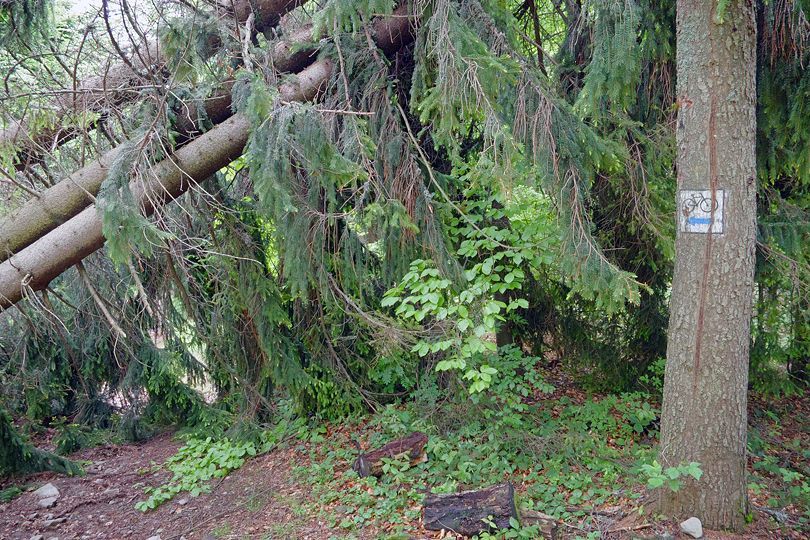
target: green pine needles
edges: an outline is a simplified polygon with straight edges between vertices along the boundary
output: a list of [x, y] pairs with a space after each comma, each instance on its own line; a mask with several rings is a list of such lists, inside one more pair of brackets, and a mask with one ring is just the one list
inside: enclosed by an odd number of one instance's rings
[[11, 417], [4, 409], [0, 408], [0, 475], [49, 471], [70, 475], [78, 475], [83, 474], [81, 467], [66, 459], [49, 452], [38, 449], [23, 440], [13, 427]]

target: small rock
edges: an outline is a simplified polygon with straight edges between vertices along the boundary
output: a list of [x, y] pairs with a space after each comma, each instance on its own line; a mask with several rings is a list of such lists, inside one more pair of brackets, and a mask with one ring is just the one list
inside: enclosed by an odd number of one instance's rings
[[703, 537], [703, 531], [701, 522], [698, 518], [694, 517], [690, 517], [690, 518], [681, 523], [680, 526], [682, 532], [692, 537], [697, 539]]
[[182, 498], [177, 501], [177, 504], [182, 506], [186, 505], [189, 501], [188, 498]]
[[103, 495], [110, 496], [114, 496], [112, 497], [119, 495], [120, 491], [120, 489], [116, 488], [108, 488], [101, 494]]
[[46, 528], [51, 526], [58, 525], [67, 521], [67, 517], [59, 517], [61, 518], [49, 519], [44, 522], [44, 525]]
[[31, 536], [29, 540], [44, 540], [44, 536], [40, 534], [36, 534], [32, 536]]
[[155, 535], [145, 539], [148, 540], [161, 540], [161, 536], [159, 535]]
[[41, 499], [52, 498], [58, 498], [60, 495], [60, 493], [56, 487], [52, 483], [48, 483], [35, 491], [34, 495]]
[[42, 508], [48, 508], [53, 507], [56, 503], [58, 497], [49, 497], [47, 498], [43, 498], [38, 501], [38, 506]]
[[113, 523], [113, 521], [108, 521], [107, 523], [106, 521], [104, 525], [108, 527], [112, 525]]

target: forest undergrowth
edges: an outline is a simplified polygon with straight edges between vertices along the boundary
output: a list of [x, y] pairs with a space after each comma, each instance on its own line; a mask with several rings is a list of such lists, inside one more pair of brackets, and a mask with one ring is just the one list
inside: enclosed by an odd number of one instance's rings
[[[138, 472], [142, 474], [169, 473], [166, 483], [146, 488], [134, 507], [145, 514], [175, 499], [189, 500], [210, 492], [215, 501], [221, 480], [255, 457], [285, 448], [294, 454], [291, 476], [308, 497], [293, 509], [298, 516], [318, 517], [333, 534], [330, 538], [409, 538], [414, 534], [431, 537], [422, 527], [422, 505], [426, 495], [451, 493], [506, 482], [513, 483], [522, 523], [515, 522], [512, 529], [481, 538], [542, 538], [547, 531], [542, 523], [533, 523], [532, 516], [554, 518], [561, 538], [627, 538], [676, 531], [678, 526], [656, 514], [656, 499], [661, 490], [676, 489], [689, 477], [701, 477], [698, 463], [663, 469], [657, 461], [660, 375], [651, 372], [645, 379], [652, 391], [610, 394], [589, 391], [558, 367], [534, 358], [512, 353], [489, 392], [467, 396], [427, 381], [409, 402], [384, 406], [376, 412], [330, 421], [298, 415], [291, 401], [281, 398], [275, 404], [277, 422], [229, 433], [234, 417], [216, 409], [198, 427], [181, 429], [174, 436], [182, 446], [168, 459]], [[780, 400], [755, 395], [750, 406], [748, 481], [750, 508], [746, 538], [801, 538], [810, 532], [810, 484], [807, 397], [789, 397]], [[382, 476], [361, 478], [351, 467], [360, 454], [415, 431], [427, 433], [426, 461], [412, 466], [408, 459], [384, 459]], [[116, 431], [82, 429], [72, 424], [50, 430], [52, 448], [63, 455], [93, 445], [127, 444]], [[1, 491], [4, 503], [39, 484], [18, 477]], [[296, 537], [295, 530], [275, 524], [265, 538]], [[225, 515], [218, 530], [221, 537], [252, 538], [233, 533]]]

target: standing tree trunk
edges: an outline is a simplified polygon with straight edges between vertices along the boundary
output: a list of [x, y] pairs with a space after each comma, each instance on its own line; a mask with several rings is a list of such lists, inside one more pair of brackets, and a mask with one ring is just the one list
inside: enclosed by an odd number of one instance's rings
[[746, 416], [750, 326], [752, 309], [756, 230], [755, 131], [755, 103], [756, 33], [753, 0], [731, 0], [720, 13], [717, 0], [677, 0], [677, 76], [679, 109], [677, 133], [678, 203], [676, 258], [672, 289], [661, 433], [661, 456], [664, 467], [692, 461], [700, 462], [704, 475], [699, 481], [688, 481], [680, 491], [663, 493], [660, 508], [666, 515], [699, 517], [708, 528], [737, 529], [743, 527], [746, 504], [745, 459], [747, 420]]

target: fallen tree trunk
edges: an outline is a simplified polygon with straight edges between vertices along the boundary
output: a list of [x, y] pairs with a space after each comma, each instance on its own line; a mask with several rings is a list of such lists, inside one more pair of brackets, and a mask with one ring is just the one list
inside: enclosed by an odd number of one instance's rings
[[[68, 221], [93, 201], [111, 166], [122, 149], [118, 147], [107, 152], [101, 157], [45, 191], [0, 220], [0, 263], [39, 238]], [[381, 19], [373, 24], [373, 36], [377, 45], [387, 54], [399, 49], [402, 44], [412, 38], [411, 20], [407, 15], [408, 6], [402, 6], [395, 11], [392, 17]], [[299, 32], [293, 33], [289, 39], [276, 45], [272, 57], [273, 64], [285, 71], [297, 71], [314, 59], [314, 51], [299, 48], [301, 44], [312, 40], [312, 27], [305, 27]], [[231, 92], [233, 81], [226, 81], [214, 96], [206, 100], [206, 114], [211, 121], [218, 124], [231, 116]], [[189, 105], [179, 118], [175, 127], [181, 134], [178, 144], [184, 144], [198, 134], [196, 123], [197, 114], [195, 105]]]
[[484, 532], [494, 532], [498, 530], [511, 528], [511, 520], [519, 520], [514, 499], [514, 488], [510, 483], [504, 483], [480, 490], [468, 491], [447, 495], [433, 495], [426, 497], [423, 509], [423, 524], [425, 529], [437, 531], [444, 530], [467, 536], [474, 536]]
[[[103, 246], [105, 239], [102, 233], [102, 218], [94, 204], [7, 260], [0, 265], [0, 312], [22, 299], [27, 291], [44, 289], [57, 276]], [[177, 151], [170, 157], [153, 166], [145, 177], [150, 179], [147, 186], [140, 182], [131, 182], [130, 187], [144, 214], [150, 216], [159, 205], [182, 194], [194, 183], [209, 177], [241, 155], [249, 135], [249, 122], [243, 114], [237, 114]], [[280, 91], [285, 100], [300, 101], [312, 99], [331, 74], [333, 64], [328, 59], [314, 63], [300, 74], [298, 84], [281, 86]]]
[[[94, 204], [43, 236], [0, 264], [0, 312], [20, 301], [27, 291], [43, 290], [56, 277], [102, 246], [105, 240], [101, 231], [101, 217]], [[139, 182], [132, 182], [131, 188], [145, 215], [151, 215], [157, 205], [177, 197], [184, 192], [194, 183], [210, 176], [240, 155], [246, 143], [249, 132], [248, 120], [242, 115], [237, 114], [178, 150], [170, 157], [153, 166], [149, 174], [143, 176], [150, 179], [146, 188]], [[300, 101], [312, 99], [330, 76], [333, 67], [331, 60], [321, 60], [309, 66], [292, 82], [281, 85], [279, 89], [282, 98], [288, 101]], [[412, 18], [405, 16], [396, 16], [381, 21], [376, 27], [379, 46], [386, 52], [392, 52], [412, 39]]]
[[[166, 63], [157, 41], [142, 44], [127, 62], [120, 62], [111, 66], [102, 74], [81, 81], [76, 88], [57, 93], [52, 106], [56, 117], [53, 128], [31, 132], [30, 127], [26, 121], [12, 121], [8, 127], [0, 131], [0, 147], [17, 147], [16, 170], [22, 170], [31, 164], [39, 162], [44, 151], [58, 147], [82, 132], [82, 126], [64, 126], [62, 120], [73, 114], [89, 112], [96, 113], [130, 102], [138, 94], [130, 90], [148, 73], [156, 74], [164, 69]], [[254, 25], [257, 30], [262, 31], [274, 27], [283, 15], [303, 4], [305, 0], [266, 0], [255, 2], [240, 0], [233, 3], [233, 13], [237, 23], [245, 23], [255, 4]], [[231, 13], [231, 2], [221, 2], [221, 8]]]
[[413, 465], [427, 461], [425, 448], [428, 438], [426, 434], [419, 432], [414, 432], [407, 436], [391, 442], [376, 450], [360, 454], [352, 467], [360, 477], [375, 476], [380, 477], [383, 473], [384, 459], [402, 460], [407, 459]]

